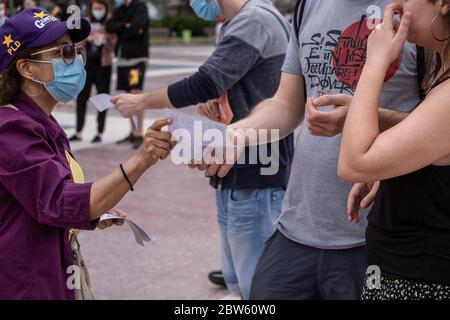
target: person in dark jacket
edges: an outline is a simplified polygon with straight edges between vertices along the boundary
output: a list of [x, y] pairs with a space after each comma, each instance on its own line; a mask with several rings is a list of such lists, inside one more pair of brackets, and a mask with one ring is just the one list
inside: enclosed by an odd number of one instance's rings
[[67, 12], [68, 7], [67, 2], [68, 1], [57, 0], [55, 5], [52, 9], [51, 12], [53, 16], [62, 21], [66, 21], [69, 17], [70, 16]]
[[[106, 25], [106, 31], [117, 35], [118, 41], [116, 47], [117, 64], [118, 68], [117, 75], [117, 90], [122, 90], [131, 93], [139, 93], [143, 90], [147, 61], [149, 57], [149, 17], [147, 7], [144, 3], [138, 0], [126, 0], [124, 1], [116, 1], [116, 8], [112, 17]], [[137, 113], [138, 122], [136, 127], [131, 121], [132, 129], [130, 135], [117, 142], [120, 144], [130, 142], [136, 150], [143, 143], [143, 124], [144, 112]]]
[[[87, 79], [85, 87], [78, 97], [77, 102], [77, 118], [76, 133], [70, 139], [71, 142], [82, 140], [82, 131], [84, 126], [86, 114], [87, 104], [91, 91], [93, 85], [95, 85], [98, 94], [110, 92], [110, 88], [112, 64], [112, 58], [115, 41], [115, 36], [111, 34], [106, 33], [105, 28], [108, 18], [108, 5], [106, 1], [102, 0], [94, 0], [90, 2], [88, 9], [88, 19], [91, 24], [91, 33], [86, 42], [87, 62], [86, 66], [87, 74]], [[104, 131], [107, 110], [98, 113], [97, 122], [97, 135], [93, 138], [92, 143], [98, 143], [102, 141], [102, 135]]]

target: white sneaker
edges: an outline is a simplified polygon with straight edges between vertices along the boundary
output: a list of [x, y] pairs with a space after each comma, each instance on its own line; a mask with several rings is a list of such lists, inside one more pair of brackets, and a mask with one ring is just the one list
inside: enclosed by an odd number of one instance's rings
[[243, 300], [241, 294], [238, 292], [233, 292], [226, 295], [226, 296], [220, 299], [221, 300]]

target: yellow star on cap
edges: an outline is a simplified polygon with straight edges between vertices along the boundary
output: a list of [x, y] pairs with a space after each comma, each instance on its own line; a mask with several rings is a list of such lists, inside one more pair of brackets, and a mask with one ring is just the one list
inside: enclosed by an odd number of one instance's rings
[[11, 34], [10, 33], [7, 37], [5, 34], [4, 39], [5, 40], [1, 43], [4, 44], [9, 48], [11, 43], [15, 42], [14, 41], [12, 38]]
[[34, 13], [34, 18], [37, 18], [42, 19], [47, 16], [49, 15], [47, 14], [43, 11], [39, 12], [41, 13]]

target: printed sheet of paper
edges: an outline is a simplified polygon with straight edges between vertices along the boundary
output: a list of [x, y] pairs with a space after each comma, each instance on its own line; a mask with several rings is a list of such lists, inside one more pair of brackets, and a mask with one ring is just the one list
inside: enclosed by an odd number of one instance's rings
[[138, 225], [132, 221], [128, 219], [124, 219], [119, 217], [115, 215], [109, 214], [108, 213], [101, 216], [100, 221], [112, 220], [116, 219], [125, 220], [125, 221], [130, 227], [134, 235], [136, 242], [142, 246], [145, 246], [145, 242], [150, 242], [151, 240], [150, 236]]
[[[108, 94], [102, 93], [104, 94], [99, 94], [95, 96], [92, 96], [89, 100], [99, 112], [102, 112], [109, 109], [114, 108], [114, 106], [112, 102], [111, 103], [112, 96]], [[137, 116], [135, 116], [131, 118], [134, 124], [136, 128], [137, 126]]]

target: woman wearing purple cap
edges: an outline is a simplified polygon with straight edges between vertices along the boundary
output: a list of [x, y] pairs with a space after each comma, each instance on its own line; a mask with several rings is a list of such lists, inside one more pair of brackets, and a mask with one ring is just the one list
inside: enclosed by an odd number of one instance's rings
[[38, 9], [28, 9], [9, 19], [0, 29], [0, 150], [0, 252], [0, 299], [72, 299], [81, 297], [79, 273], [75, 272], [78, 262], [76, 234], [73, 229], [93, 230], [97, 227], [99, 218], [104, 212], [122, 213], [113, 208], [133, 186], [143, 173], [161, 159], [165, 159], [174, 145], [169, 134], [160, 130], [170, 123], [170, 119], [159, 120], [148, 129], [144, 144], [138, 153], [107, 176], [92, 183], [85, 183], [81, 168], [72, 155], [66, 135], [51, 114], [57, 102], [66, 102], [76, 98], [83, 88], [86, 77], [84, 53], [74, 45], [87, 37], [90, 31], [89, 22], [80, 19], [78, 28], [72, 29], [46, 12]]

